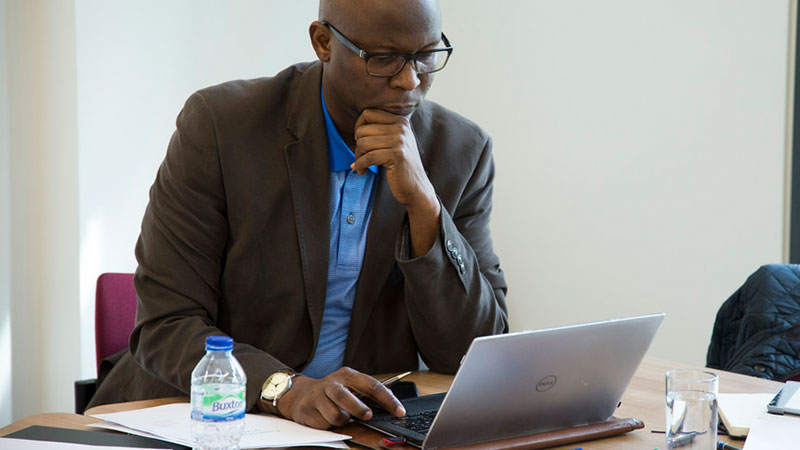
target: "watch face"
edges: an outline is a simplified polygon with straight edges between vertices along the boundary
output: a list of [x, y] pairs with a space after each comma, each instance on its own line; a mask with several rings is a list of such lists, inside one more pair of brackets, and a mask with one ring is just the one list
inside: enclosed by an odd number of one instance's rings
[[291, 378], [287, 373], [281, 372], [277, 372], [270, 376], [265, 383], [262, 389], [262, 396], [266, 399], [273, 399], [285, 391], [288, 387]]

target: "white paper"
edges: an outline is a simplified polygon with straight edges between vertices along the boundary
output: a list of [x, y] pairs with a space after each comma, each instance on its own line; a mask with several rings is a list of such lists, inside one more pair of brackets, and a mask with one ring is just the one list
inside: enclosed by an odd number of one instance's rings
[[788, 415], [762, 414], [756, 417], [751, 425], [743, 450], [761, 450], [794, 449], [798, 448], [798, 432], [800, 429], [800, 417]]
[[[0, 447], [4, 450], [130, 450], [130, 447], [104, 446], [69, 443], [42, 441], [7, 438], [0, 438]], [[144, 450], [164, 450], [162, 449], [141, 449]]]
[[756, 417], [767, 413], [767, 404], [771, 401], [775, 394], [763, 393], [757, 394], [735, 393], [737, 394], [725, 393], [720, 393], [717, 398], [719, 410], [723, 413], [728, 421], [733, 427], [744, 428], [749, 428]]
[[[108, 421], [105, 421], [88, 424], [89, 427], [93, 427], [110, 430], [117, 431], [128, 434], [136, 435], [149, 438], [163, 440], [162, 438], [153, 434], [130, 428]], [[331, 442], [318, 442], [313, 444], [313, 446], [334, 448], [337, 449], [344, 449], [351, 448], [343, 441], [333, 441]], [[191, 446], [193, 444], [188, 442], [187, 446]]]
[[[351, 438], [349, 436], [322, 430], [315, 429], [273, 416], [256, 414], [245, 414], [245, 428], [239, 445], [241, 449], [311, 445], [322, 445]], [[136, 430], [152, 434], [164, 440], [190, 446], [192, 442], [190, 423], [190, 415], [191, 407], [189, 403], [176, 403], [137, 410], [105, 414], [99, 414], [91, 416]]]

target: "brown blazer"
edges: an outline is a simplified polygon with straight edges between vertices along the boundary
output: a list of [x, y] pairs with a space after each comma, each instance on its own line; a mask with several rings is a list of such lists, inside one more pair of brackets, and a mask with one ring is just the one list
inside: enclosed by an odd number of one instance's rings
[[[236, 340], [234, 353], [247, 374], [248, 410], [254, 406], [264, 380], [272, 373], [286, 367], [301, 371], [312, 359], [320, 331], [326, 293], [330, 229], [328, 152], [320, 99], [321, 63], [295, 65], [270, 78], [229, 82], [193, 93], [177, 118], [177, 127], [151, 191], [135, 253], [139, 264], [135, 279], [138, 298], [136, 326], [130, 338], [130, 348], [102, 381], [91, 405], [183, 394], [190, 390], [190, 372], [204, 353], [204, 337], [223, 332]], [[379, 174], [361, 274], [359, 278], [343, 364], [366, 373], [392, 372], [418, 368], [418, 353], [433, 371], [453, 373], [474, 336], [507, 332], [506, 284], [492, 245], [489, 228], [494, 170], [489, 137], [475, 124], [430, 101], [424, 101], [411, 119], [423, 162], [442, 204], [440, 230], [433, 248], [425, 255], [411, 260], [406, 210], [393, 198], [382, 170]]]

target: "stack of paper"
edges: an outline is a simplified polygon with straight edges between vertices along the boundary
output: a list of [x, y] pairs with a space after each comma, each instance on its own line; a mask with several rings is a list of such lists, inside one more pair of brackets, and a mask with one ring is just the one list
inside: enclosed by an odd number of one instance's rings
[[749, 433], [744, 445], [743, 450], [761, 450], [794, 449], [798, 449], [798, 430], [800, 430], [800, 417], [789, 415], [776, 415], [766, 413], [757, 417], [751, 425]]
[[742, 437], [747, 435], [752, 422], [758, 417], [767, 413], [767, 404], [771, 401], [775, 394], [768, 394], [720, 393], [717, 399], [719, 416], [731, 436]]
[[[106, 421], [90, 425], [92, 426], [120, 431], [163, 440], [193, 447], [190, 419], [191, 406], [187, 403], [176, 403], [149, 408], [115, 413], [92, 415]], [[322, 446], [336, 448], [349, 448], [343, 441], [351, 436], [311, 428], [274, 416], [254, 414], [245, 414], [245, 428], [239, 446], [243, 449], [275, 447], [306, 446]]]

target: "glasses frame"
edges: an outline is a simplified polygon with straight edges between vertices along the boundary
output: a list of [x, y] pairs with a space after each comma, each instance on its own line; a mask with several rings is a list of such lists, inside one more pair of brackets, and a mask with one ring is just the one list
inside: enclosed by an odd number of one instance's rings
[[[448, 39], [442, 31], [441, 38], [446, 47], [412, 53], [374, 52], [368, 52], [361, 49], [346, 37], [330, 23], [323, 21], [321, 23], [330, 29], [340, 42], [359, 57], [365, 61], [365, 69], [369, 75], [377, 77], [393, 77], [402, 71], [409, 61], [412, 61], [412, 65], [417, 74], [422, 75], [434, 73], [440, 71], [445, 68], [453, 51], [453, 47]], [[370, 72], [368, 62], [371, 57], [403, 57], [404, 61], [397, 71], [391, 74], [377, 74]], [[442, 52], [446, 52], [446, 58], [444, 64], [438, 69], [431, 71], [421, 71], [418, 69], [417, 62], [420, 57]]]

